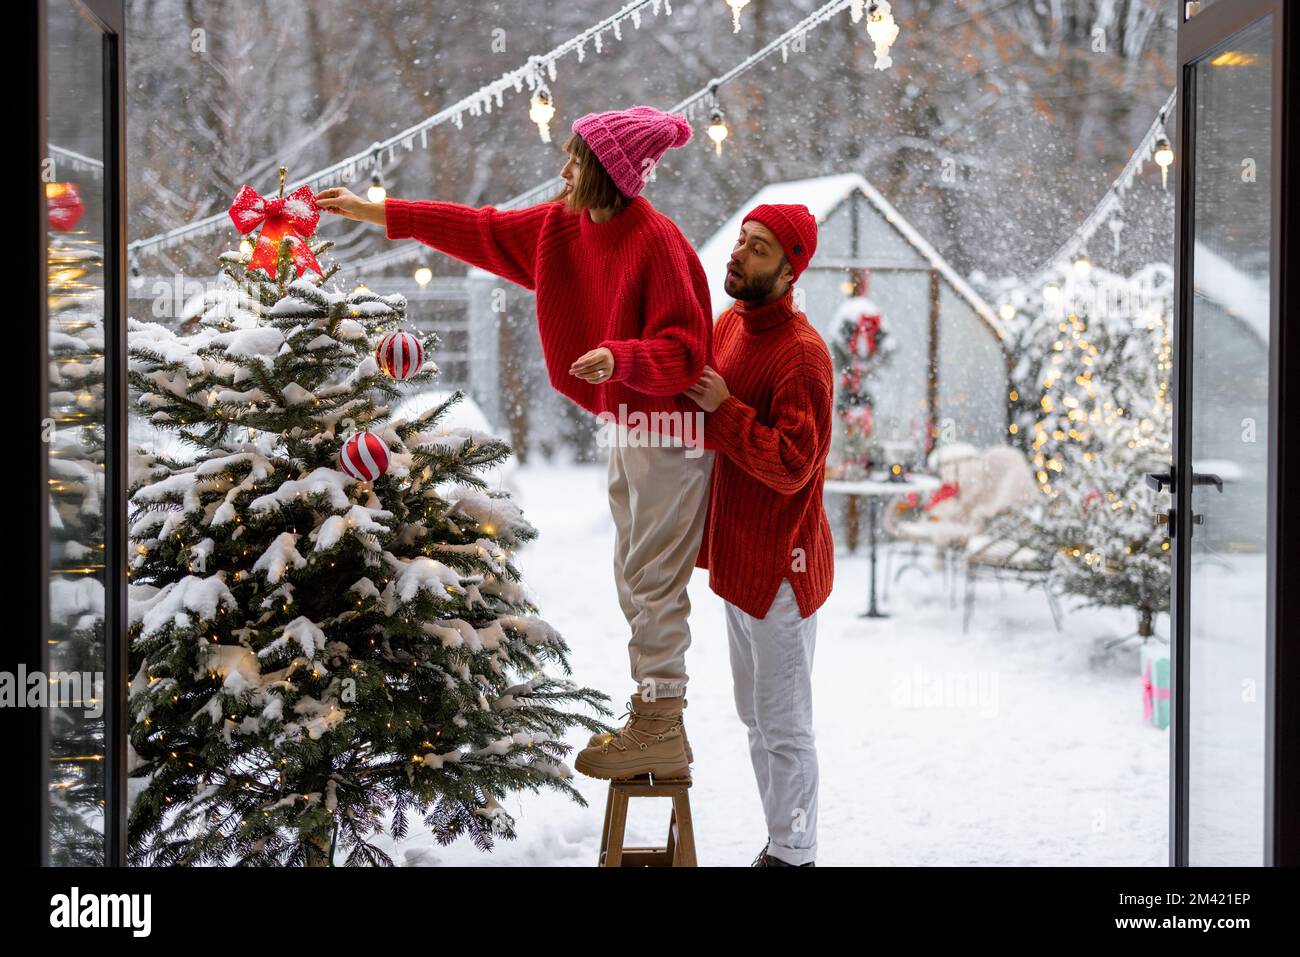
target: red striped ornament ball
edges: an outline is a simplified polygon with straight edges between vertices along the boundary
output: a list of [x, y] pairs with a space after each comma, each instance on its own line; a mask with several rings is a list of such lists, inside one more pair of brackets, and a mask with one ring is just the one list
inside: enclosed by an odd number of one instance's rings
[[361, 481], [373, 481], [386, 472], [390, 461], [390, 450], [379, 436], [369, 431], [360, 431], [345, 442], [341, 450], [339, 459], [341, 468], [348, 474]]
[[421, 369], [423, 361], [423, 348], [417, 337], [405, 331], [395, 331], [387, 334], [381, 339], [375, 353], [377, 363], [384, 372], [396, 380], [406, 380], [417, 374]]

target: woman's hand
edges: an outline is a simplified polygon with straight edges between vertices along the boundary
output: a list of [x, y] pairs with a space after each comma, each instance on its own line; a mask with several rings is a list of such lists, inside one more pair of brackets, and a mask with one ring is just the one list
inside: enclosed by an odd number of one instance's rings
[[700, 379], [686, 391], [687, 396], [697, 403], [707, 412], [713, 412], [731, 395], [723, 378], [711, 367], [706, 365]]
[[587, 382], [597, 384], [608, 381], [614, 370], [614, 360], [612, 352], [606, 346], [589, 351], [578, 358], [571, 366], [570, 373]]
[[317, 204], [320, 209], [353, 220], [371, 223], [382, 226], [386, 226], [386, 215], [383, 203], [374, 203], [360, 197], [343, 187], [326, 188], [317, 195]]

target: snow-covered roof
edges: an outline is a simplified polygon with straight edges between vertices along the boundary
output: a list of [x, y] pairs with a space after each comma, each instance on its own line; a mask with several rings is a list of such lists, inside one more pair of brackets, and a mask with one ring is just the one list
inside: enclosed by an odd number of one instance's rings
[[1002, 339], [1007, 333], [993, 310], [978, 294], [892, 205], [889, 201], [862, 176], [856, 173], [844, 173], [806, 179], [773, 183], [762, 188], [738, 208], [698, 251], [709, 281], [714, 315], [721, 314], [733, 302], [724, 289], [726, 264], [744, 215], [756, 205], [767, 203], [798, 203], [805, 204], [820, 224], [855, 191], [859, 191], [885, 219], [949, 284]]

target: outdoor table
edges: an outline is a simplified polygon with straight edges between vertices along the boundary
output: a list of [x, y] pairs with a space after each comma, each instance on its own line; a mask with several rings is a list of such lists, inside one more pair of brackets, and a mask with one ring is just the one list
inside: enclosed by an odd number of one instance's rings
[[923, 492], [937, 489], [941, 483], [938, 477], [924, 474], [910, 473], [900, 479], [874, 478], [859, 480], [826, 480], [823, 487], [825, 492], [867, 497], [868, 502], [869, 560], [869, 602], [867, 611], [859, 617], [878, 618], [889, 617], [887, 613], [878, 610], [876, 577], [877, 559], [877, 535], [879, 514], [882, 502], [886, 499], [910, 492]]

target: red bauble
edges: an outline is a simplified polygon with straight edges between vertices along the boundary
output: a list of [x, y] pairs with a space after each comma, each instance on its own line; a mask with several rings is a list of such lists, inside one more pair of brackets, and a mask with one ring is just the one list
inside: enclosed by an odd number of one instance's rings
[[379, 436], [369, 431], [360, 431], [345, 442], [341, 450], [339, 460], [341, 468], [348, 474], [361, 481], [373, 481], [386, 472], [390, 461], [390, 450]]
[[406, 380], [417, 374], [421, 369], [423, 361], [423, 349], [417, 337], [405, 331], [397, 331], [389, 333], [382, 338], [375, 352], [376, 361], [382, 370], [391, 377], [397, 380]]
[[69, 182], [57, 182], [46, 184], [47, 211], [49, 223], [52, 229], [65, 232], [72, 230], [86, 211], [76, 184]]

